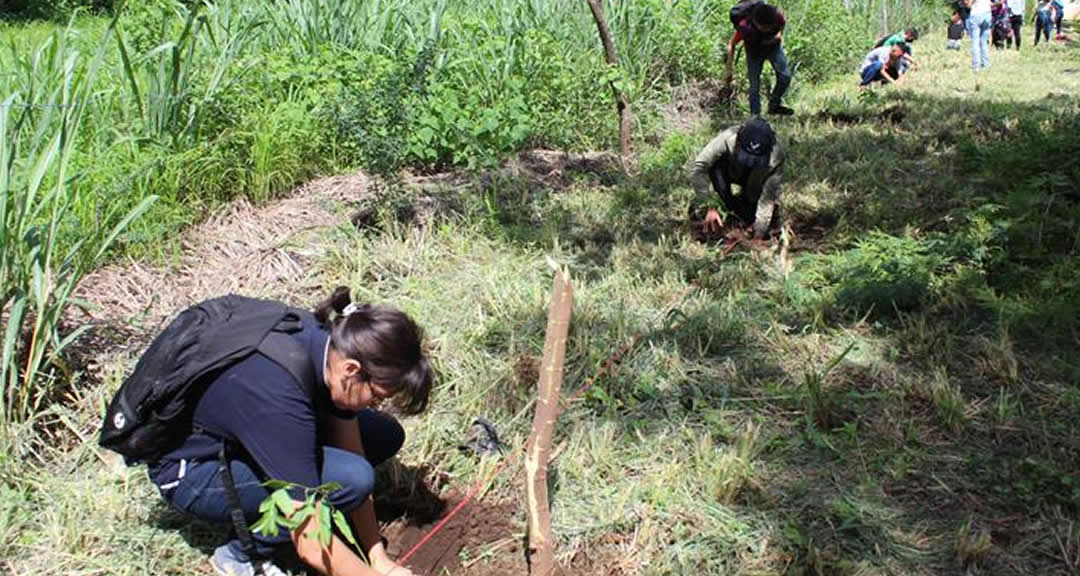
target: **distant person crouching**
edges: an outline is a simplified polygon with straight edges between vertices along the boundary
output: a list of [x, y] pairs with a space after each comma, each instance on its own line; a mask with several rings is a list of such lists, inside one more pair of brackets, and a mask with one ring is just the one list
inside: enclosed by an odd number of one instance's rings
[[954, 12], [948, 26], [947, 33], [947, 38], [946, 49], [951, 50], [961, 50], [961, 41], [963, 36], [964, 28], [963, 20], [958, 12]]
[[860, 80], [859, 89], [864, 90], [877, 80], [883, 83], [894, 84], [900, 82], [903, 74], [903, 68], [901, 64], [905, 55], [903, 44], [895, 44], [891, 46], [884, 46], [871, 50], [866, 56], [860, 69]]

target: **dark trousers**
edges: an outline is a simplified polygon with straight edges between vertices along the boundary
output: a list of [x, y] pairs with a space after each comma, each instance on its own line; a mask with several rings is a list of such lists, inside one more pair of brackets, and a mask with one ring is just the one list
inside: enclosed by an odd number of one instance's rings
[[749, 84], [749, 102], [752, 115], [760, 115], [761, 111], [760, 90], [762, 72], [765, 61], [770, 61], [776, 77], [776, 83], [771, 90], [769, 105], [770, 111], [779, 107], [792, 79], [790, 67], [782, 46], [778, 44], [775, 48], [752, 52], [747, 48], [746, 55]]
[[736, 216], [743, 224], [748, 226], [753, 224], [755, 220], [758, 200], [757, 196], [751, 197], [749, 191], [744, 188], [739, 196], [732, 195], [730, 178], [718, 164], [710, 170], [710, 177], [714, 188], [717, 192], [723, 203], [728, 214]]
[[[394, 456], [405, 442], [404, 430], [393, 417], [371, 410], [363, 410], [357, 417], [366, 456], [330, 447], [323, 447], [321, 483], [338, 483], [342, 488], [330, 494], [329, 501], [336, 508], [345, 512], [350, 512], [360, 507], [373, 492], [375, 480], [374, 466]], [[175, 487], [164, 492], [163, 497], [175, 508], [207, 521], [224, 523], [230, 521], [230, 505], [221, 473], [219, 460], [188, 463], [184, 476]], [[270, 495], [262, 483], [265, 479], [255, 464], [239, 459], [230, 459], [230, 468], [245, 517], [250, 527], [259, 517], [258, 506]], [[269, 558], [277, 547], [290, 542], [290, 534], [282, 528], [275, 537], [254, 534], [257, 558]], [[228, 544], [238, 559], [250, 560], [238, 538], [234, 535]]]
[[1049, 42], [1052, 25], [1050, 17], [1044, 17], [1040, 16], [1036, 18], [1034, 43], [1037, 46], [1042, 35], [1047, 43]]
[[1016, 49], [1019, 50], [1021, 45], [1021, 31], [1023, 23], [1023, 15], [1012, 15], [1010, 18], [1010, 25], [1013, 33], [1011, 38], [1007, 40], [1011, 48], [1012, 42], [1015, 42]]

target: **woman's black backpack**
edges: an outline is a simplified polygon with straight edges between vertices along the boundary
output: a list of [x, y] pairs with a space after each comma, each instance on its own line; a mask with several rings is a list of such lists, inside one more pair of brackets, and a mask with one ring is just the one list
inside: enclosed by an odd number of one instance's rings
[[199, 397], [210, 380], [222, 370], [256, 352], [260, 352], [287, 370], [310, 399], [314, 397], [314, 372], [309, 354], [291, 334], [300, 330], [305, 313], [292, 309], [281, 303], [231, 295], [199, 303], [183, 311], [153, 341], [113, 398], [106, 412], [99, 441], [100, 445], [124, 456], [127, 463], [152, 462], [184, 440], [191, 430], [191, 416]]

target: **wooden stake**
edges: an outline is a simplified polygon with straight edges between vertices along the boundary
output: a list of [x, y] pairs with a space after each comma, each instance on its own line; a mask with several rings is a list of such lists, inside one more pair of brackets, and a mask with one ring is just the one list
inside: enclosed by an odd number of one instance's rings
[[[616, 100], [620, 126], [619, 132], [620, 136], [620, 153], [624, 162], [628, 159], [630, 152], [632, 121], [630, 103], [625, 93], [612, 84], [611, 87]], [[618, 66], [616, 50], [602, 10], [601, 0], [587, 0], [597, 26], [598, 31], [604, 50], [606, 62], [611, 66]]]
[[559, 401], [563, 378], [568, 332], [572, 312], [573, 298], [572, 286], [566, 271], [558, 271], [555, 276], [548, 318], [543, 356], [538, 383], [538, 400], [531, 434], [527, 446], [525, 459], [528, 518], [528, 557], [530, 574], [534, 576], [550, 576], [554, 570], [554, 547], [551, 531], [551, 517], [548, 497], [547, 478], [554, 428], [559, 412]]

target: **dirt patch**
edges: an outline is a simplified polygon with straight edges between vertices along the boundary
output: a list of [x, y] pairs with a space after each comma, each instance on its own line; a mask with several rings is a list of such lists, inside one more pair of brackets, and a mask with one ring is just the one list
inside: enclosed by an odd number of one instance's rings
[[[461, 575], [489, 576], [527, 573], [522, 540], [522, 529], [515, 521], [518, 511], [517, 506], [511, 503], [490, 504], [473, 500], [415, 552], [406, 563], [417, 574], [422, 576]], [[438, 522], [440, 518], [434, 518], [422, 523], [403, 518], [390, 523], [383, 532], [389, 543], [389, 551], [392, 556], [398, 557], [410, 550], [425, 537]], [[461, 500], [461, 494], [453, 494], [445, 500], [446, 510], [452, 510]]]
[[908, 112], [904, 104], [894, 104], [883, 109], [876, 113], [856, 114], [843, 111], [835, 111], [829, 108], [823, 109], [813, 116], [817, 121], [828, 122], [843, 126], [856, 125], [871, 122], [883, 122], [894, 125], [898, 124], [906, 118]]
[[716, 81], [702, 81], [671, 87], [671, 100], [660, 109], [663, 135], [692, 132], [709, 123], [711, 109], [729, 110], [734, 92]]
[[859, 124], [864, 122], [864, 118], [860, 115], [853, 114], [841, 111], [834, 111], [828, 108], [819, 111], [814, 117], [816, 120], [824, 122], [832, 122], [841, 125], [846, 125]]
[[504, 179], [524, 179], [531, 182], [551, 186], [564, 187], [570, 184], [575, 176], [584, 176], [595, 178], [603, 185], [613, 185], [623, 173], [622, 165], [618, 156], [610, 152], [571, 153], [562, 151], [539, 149], [523, 151], [515, 158], [508, 161], [493, 175], [486, 175], [485, 179], [490, 180], [493, 176]]
[[894, 105], [887, 107], [881, 111], [879, 118], [891, 124], [898, 124], [904, 120], [909, 112], [903, 104], [894, 104]]
[[[417, 576], [503, 576], [528, 574], [524, 536], [525, 513], [518, 500], [487, 493], [486, 499], [473, 499], [458, 511], [453, 518], [418, 549], [405, 563]], [[465, 496], [459, 490], [447, 490], [442, 496], [437, 493], [451, 481], [446, 475], [425, 466], [413, 467], [403, 465], [396, 459], [379, 467], [375, 501], [376, 513], [391, 556], [399, 558], [423, 540], [433, 528], [457, 507]], [[640, 562], [632, 540], [623, 534], [605, 534], [596, 541], [579, 543], [566, 564], [557, 565], [555, 576], [612, 576], [635, 573]], [[524, 488], [516, 481], [513, 493], [524, 493]]]

